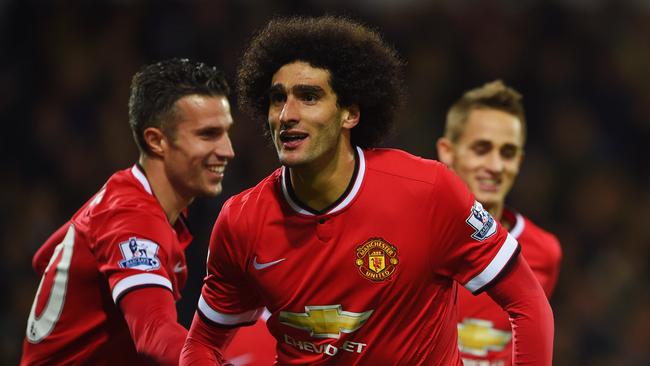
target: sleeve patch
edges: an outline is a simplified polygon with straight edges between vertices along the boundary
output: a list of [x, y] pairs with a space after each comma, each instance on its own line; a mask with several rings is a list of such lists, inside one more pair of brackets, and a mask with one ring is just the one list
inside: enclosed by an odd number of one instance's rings
[[118, 263], [121, 268], [128, 268], [146, 271], [150, 271], [160, 268], [160, 261], [157, 255], [159, 249], [159, 245], [149, 240], [133, 237], [131, 237], [126, 241], [119, 244], [120, 249], [123, 257]]
[[467, 224], [474, 229], [474, 233], [470, 236], [477, 241], [483, 241], [496, 233], [497, 226], [493, 218], [483, 207], [478, 201], [475, 201], [470, 213], [466, 221]]

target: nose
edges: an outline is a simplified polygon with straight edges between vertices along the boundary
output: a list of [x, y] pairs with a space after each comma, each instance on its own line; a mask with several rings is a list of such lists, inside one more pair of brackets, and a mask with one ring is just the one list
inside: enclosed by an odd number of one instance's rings
[[486, 156], [485, 163], [485, 167], [489, 170], [493, 172], [502, 172], [504, 168], [504, 163], [502, 158], [498, 151], [492, 151], [491, 153]]
[[297, 100], [291, 96], [288, 96], [286, 100], [282, 106], [279, 117], [280, 122], [285, 123], [299, 121], [299, 110], [297, 104]]
[[228, 160], [233, 159], [235, 155], [231, 140], [228, 133], [225, 133], [219, 140], [215, 146], [217, 155], [220, 159], [224, 160]]

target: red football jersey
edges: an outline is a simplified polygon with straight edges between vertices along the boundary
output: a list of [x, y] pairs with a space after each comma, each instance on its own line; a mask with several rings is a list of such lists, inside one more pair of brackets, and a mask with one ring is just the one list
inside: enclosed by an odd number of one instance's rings
[[138, 166], [114, 174], [98, 192], [65, 225], [49, 238], [36, 254], [33, 261], [35, 269], [42, 277], [29, 315], [21, 365], [52, 365], [75, 364], [109, 365], [130, 364], [147, 364], [147, 360], [141, 360], [138, 356], [126, 323], [117, 305], [121, 296], [131, 290], [146, 286], [159, 286], [169, 289], [178, 298], [187, 278], [184, 250], [191, 240], [191, 236], [181, 218], [173, 228], [169, 223], [161, 206], [153, 195], [147, 179]]
[[[508, 314], [485, 293], [473, 297], [469, 291], [459, 289], [459, 346], [465, 366], [506, 366], [512, 364], [512, 334]], [[522, 215], [504, 208], [503, 220], [512, 223], [510, 233], [521, 244], [521, 253], [527, 261], [548, 297], [550, 297], [557, 282], [562, 254], [560, 245], [556, 237], [540, 228]]]
[[254, 325], [240, 328], [235, 335], [225, 351], [224, 357], [228, 364], [235, 366], [264, 366], [273, 365], [275, 358], [275, 353], [276, 341], [269, 332], [266, 326], [266, 322], [271, 313], [265, 310], [261, 317]]
[[455, 305], [457, 281], [473, 292], [480, 291], [495, 278], [518, 253], [518, 243], [475, 200], [461, 180], [444, 165], [396, 150], [384, 149], [357, 150], [355, 174], [343, 196], [322, 212], [314, 212], [299, 202], [292, 190], [288, 169], [280, 168], [255, 187], [231, 198], [223, 207], [212, 234], [208, 264], [208, 272], [199, 302], [199, 315], [220, 326], [237, 326], [254, 322], [266, 305], [271, 314], [266, 325], [277, 341], [277, 360], [280, 365], [330, 364], [343, 365], [368, 364], [441, 365], [461, 365], [457, 344], [457, 313]]

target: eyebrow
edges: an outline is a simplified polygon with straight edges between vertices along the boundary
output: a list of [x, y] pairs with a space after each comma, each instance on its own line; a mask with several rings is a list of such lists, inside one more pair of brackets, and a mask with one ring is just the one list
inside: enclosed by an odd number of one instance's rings
[[[313, 93], [319, 95], [325, 95], [325, 90], [321, 87], [317, 85], [303, 84], [298, 84], [292, 87], [294, 94], [298, 94]], [[268, 89], [268, 94], [281, 92], [286, 93], [286, 88], [281, 84], [274, 84]]]
[[[483, 139], [479, 139], [474, 141], [469, 145], [472, 146], [480, 144], [487, 144], [494, 145], [494, 143], [490, 140]], [[508, 147], [521, 148], [521, 147], [514, 143], [509, 143], [509, 142], [504, 144], [500, 147]]]
[[319, 95], [323, 95], [325, 94], [325, 90], [321, 87], [316, 85], [312, 85], [298, 84], [293, 87], [293, 88], [295, 94], [300, 94], [313, 93]]

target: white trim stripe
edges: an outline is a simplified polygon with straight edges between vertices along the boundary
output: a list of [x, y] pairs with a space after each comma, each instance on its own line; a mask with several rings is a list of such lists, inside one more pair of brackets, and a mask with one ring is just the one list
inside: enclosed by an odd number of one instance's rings
[[499, 274], [510, 260], [517, 249], [519, 243], [509, 234], [499, 250], [497, 254], [486, 268], [478, 275], [466, 283], [464, 287], [473, 293], [479, 290], [484, 286], [489, 283]]
[[167, 288], [171, 291], [173, 291], [172, 285], [170, 280], [160, 275], [149, 273], [140, 274], [129, 276], [121, 280], [113, 287], [112, 296], [115, 303], [119, 297], [126, 291], [134, 287], [146, 285], [151, 285], [162, 286]]
[[346, 198], [335, 207], [328, 212], [328, 214], [334, 213], [341, 210], [347, 206], [355, 197], [359, 190], [361, 186], [365, 172], [365, 158], [362, 149], [356, 146], [359, 156], [359, 168], [357, 173], [356, 180], [351, 190], [348, 194]]
[[[359, 168], [355, 178], [355, 181], [352, 188], [345, 198], [336, 206], [324, 214], [331, 214], [340, 211], [350, 204], [350, 203], [356, 196], [359, 191], [365, 175], [365, 158], [362, 148], [356, 147], [359, 157]], [[293, 201], [288, 191], [288, 187], [286, 185], [286, 174], [287, 168], [283, 165], [281, 175], [282, 187], [282, 191], [285, 198], [288, 203], [293, 210], [301, 214], [311, 216], [315, 216], [315, 214], [300, 207], [297, 203]]]
[[271, 313], [267, 308], [264, 308], [262, 315], [261, 314], [260, 319], [264, 321], [265, 322], [269, 319], [272, 314]]
[[297, 212], [301, 214], [311, 216], [315, 216], [314, 214], [308, 211], [303, 209], [297, 204], [293, 201], [289, 193], [287, 188], [286, 183], [287, 180], [285, 175], [287, 170], [286, 166], [283, 166], [282, 169], [281, 182], [282, 180], [282, 190], [286, 200], [292, 209]]
[[131, 169], [131, 171], [134, 176], [142, 185], [145, 190], [150, 194], [152, 194], [152, 191], [149, 183], [146, 177], [135, 164]]
[[225, 314], [217, 311], [211, 308], [204, 299], [201, 294], [198, 304], [198, 308], [204, 316], [213, 322], [218, 324], [231, 326], [241, 324], [243, 323], [256, 322], [265, 309], [264, 307], [238, 314]]
[[525, 227], [525, 221], [522, 215], [518, 213], [515, 214], [515, 219], [516, 221], [514, 227], [510, 230], [510, 234], [516, 239], [518, 239]]

